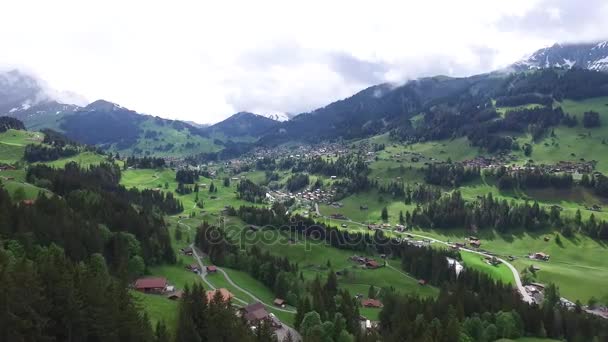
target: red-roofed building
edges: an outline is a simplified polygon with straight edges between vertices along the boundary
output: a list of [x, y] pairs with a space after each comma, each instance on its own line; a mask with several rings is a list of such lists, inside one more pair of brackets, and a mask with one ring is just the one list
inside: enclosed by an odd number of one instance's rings
[[206, 292], [207, 301], [210, 302], [213, 300], [216, 295], [217, 291], [221, 294], [223, 303], [224, 302], [228, 302], [234, 297], [233, 294], [226, 289], [224, 288], [219, 288], [219, 289], [207, 291]]
[[374, 269], [379, 267], [379, 264], [374, 260], [368, 260], [365, 264], [367, 268], [371, 268]]
[[217, 271], [217, 267], [212, 265], [206, 267], [207, 272], [212, 273], [218, 272]]
[[140, 278], [135, 281], [134, 288], [139, 291], [149, 293], [160, 293], [164, 292], [168, 284], [166, 278], [160, 277], [151, 277], [149, 278]]
[[383, 307], [383, 305], [379, 300], [375, 299], [365, 299], [361, 301], [361, 303], [363, 307], [374, 308], [379, 308]]
[[22, 200], [21, 203], [22, 204], [26, 206], [30, 206], [34, 205], [35, 201], [36, 200], [29, 199], [25, 199], [27, 200]]

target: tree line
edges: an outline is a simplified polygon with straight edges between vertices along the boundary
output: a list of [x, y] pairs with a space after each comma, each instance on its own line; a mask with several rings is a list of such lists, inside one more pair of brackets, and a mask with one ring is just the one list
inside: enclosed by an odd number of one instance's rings
[[495, 169], [489, 169], [484, 171], [486, 176], [494, 176], [497, 180], [497, 185], [500, 190], [505, 190], [533, 188], [543, 188], [552, 187], [561, 189], [573, 187], [574, 183], [574, 180], [571, 173], [550, 173], [538, 168], [527, 168], [516, 170], [509, 170], [505, 166]]
[[[120, 176], [120, 169], [117, 165], [105, 163], [83, 168], [72, 162], [65, 165], [65, 169], [56, 169], [43, 165], [35, 165], [28, 168], [26, 179], [31, 183], [45, 187], [61, 197], [47, 198], [42, 194], [33, 206], [20, 206], [21, 210], [25, 210], [35, 217], [35, 212], [40, 210], [43, 215], [36, 221], [26, 217], [17, 216], [14, 226], [24, 225], [28, 228], [28, 223], [37, 223], [29, 227], [35, 227], [40, 233], [41, 238], [55, 237], [59, 239], [65, 239], [65, 243], [61, 244], [68, 252], [73, 249], [83, 256], [91, 254], [92, 250], [83, 247], [91, 244], [100, 248], [99, 242], [102, 237], [108, 235], [98, 228], [100, 224], [111, 232], [123, 232], [132, 234], [140, 244], [141, 256], [147, 264], [175, 261], [175, 254], [171, 246], [170, 239], [161, 209], [175, 211], [182, 207], [172, 195], [165, 195], [148, 190], [142, 191], [134, 189], [128, 190], [119, 184]], [[120, 254], [116, 261], [122, 267], [129, 262], [125, 258], [133, 251], [121, 243], [116, 243]], [[62, 225], [62, 217], [74, 217], [74, 223]], [[79, 226], [83, 221], [89, 222], [83, 226], [92, 228], [86, 234]], [[70, 234], [66, 234], [62, 229], [69, 229]], [[56, 235], [52, 235], [47, 232], [56, 231]], [[83, 240], [79, 242], [72, 241], [79, 238]]]
[[478, 179], [480, 176], [480, 167], [466, 167], [459, 163], [430, 163], [424, 170], [424, 178], [426, 183], [436, 185], [453, 187], [457, 187], [464, 183]]
[[495, 229], [500, 232], [506, 232], [512, 229], [523, 228], [530, 231], [538, 231], [549, 227], [561, 229], [565, 236], [571, 236], [573, 231], [579, 231], [597, 239], [608, 240], [608, 224], [605, 220], [598, 222], [592, 214], [586, 222], [582, 221], [580, 211], [572, 218], [561, 215], [560, 210], [557, 206], [553, 206], [548, 210], [535, 202], [531, 204], [527, 202], [519, 204], [513, 201], [509, 203], [505, 200], [494, 199], [491, 193], [485, 196], [480, 196], [476, 202], [465, 202], [460, 192], [456, 190], [450, 194], [446, 194], [439, 199], [421, 206], [417, 206], [408, 217], [408, 224], [412, 224], [427, 228], [437, 228], [450, 229], [459, 227], [469, 229]]
[[25, 147], [24, 156], [24, 160], [31, 163], [36, 162], [44, 162], [57, 160], [57, 159], [70, 157], [79, 154], [79, 147], [69, 145], [65, 146], [50, 145], [36, 144], [29, 144]]
[[509, 286], [495, 281], [485, 274], [467, 268], [455, 279], [442, 283], [438, 299], [426, 299], [408, 295], [403, 295], [393, 291], [384, 291], [383, 303], [377, 335], [371, 337], [389, 341], [417, 340], [440, 341], [473, 341], [490, 342], [500, 338], [515, 339], [525, 336], [531, 336], [543, 338], [564, 339], [570, 341], [602, 341], [608, 338], [608, 323], [601, 318], [585, 313], [579, 302], [573, 310], [560, 305], [558, 288], [550, 284], [545, 290], [545, 299], [542, 305], [529, 305], [521, 301], [517, 293]]
[[6, 132], [10, 129], [21, 130], [26, 130], [25, 125], [19, 120], [18, 119], [6, 116], [0, 116], [0, 133]]
[[7, 341], [144, 341], [166, 342], [169, 338], [160, 338], [151, 327], [148, 317], [140, 312], [139, 306], [128, 292], [126, 284], [111, 275], [103, 256], [97, 253], [86, 255], [79, 263], [67, 256], [61, 248], [54, 244], [46, 246], [23, 244], [14, 240], [2, 240], [0, 244], [0, 279], [2, 286], [0, 301], [0, 340]]
[[241, 199], [249, 202], [256, 203], [261, 203], [265, 199], [266, 195], [266, 189], [263, 187], [256, 184], [248, 179], [242, 179], [237, 185], [237, 196]]
[[[165, 167], [166, 163], [164, 158], [156, 157], [143, 157], [139, 158], [134, 156], [130, 156], [132, 157], [127, 157], [124, 164], [124, 168], [132, 167], [138, 169], [156, 169]], [[179, 172], [182, 170], [178, 171]], [[177, 174], [176, 177], [177, 179]]]
[[537, 94], [529, 93], [524, 94], [510, 95], [500, 96], [496, 98], [495, 106], [500, 107], [511, 107], [524, 105], [531, 104], [537, 104], [545, 106], [551, 106], [553, 102], [553, 98], [550, 96], [545, 96]]

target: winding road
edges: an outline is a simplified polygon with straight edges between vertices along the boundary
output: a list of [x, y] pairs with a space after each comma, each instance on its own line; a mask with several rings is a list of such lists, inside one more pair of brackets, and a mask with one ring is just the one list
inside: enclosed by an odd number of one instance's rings
[[[298, 311], [291, 309], [280, 308], [265, 302], [247, 290], [237, 285], [223, 269], [216, 267], [218, 272], [219, 272], [223, 275], [230, 285], [248, 296], [255, 301], [259, 302], [273, 310], [294, 314]], [[203, 254], [193, 243], [189, 245], [192, 249], [194, 258], [195, 258], [200, 268], [199, 276], [208, 287], [214, 290], [217, 288], [207, 279], [207, 272], [201, 256]], [[301, 341], [302, 339], [300, 334], [296, 330], [282, 322], [282, 328], [276, 331], [279, 341], [282, 341], [289, 332], [295, 341]], [[251, 303], [234, 296], [233, 299], [245, 306]], [[191, 227], [180, 220], [177, 223], [184, 226], [190, 231]]]
[[[496, 257], [500, 262], [504, 263], [511, 271], [515, 280], [515, 284], [517, 289], [521, 296], [522, 300], [529, 304], [534, 303], [534, 299], [530, 296], [523, 286], [519, 273], [515, 267], [511, 264], [502, 258]], [[450, 246], [450, 243], [431, 237], [423, 235], [411, 233], [401, 233], [402, 235], [409, 234], [409, 235], [429, 240], [438, 243]], [[363, 223], [354, 221], [349, 219], [345, 220], [330, 218], [326, 216], [321, 215], [317, 204], [315, 202], [315, 209], [320, 217], [327, 219], [346, 222], [356, 224], [362, 226], [367, 227], [367, 225]], [[460, 248], [460, 250], [488, 257], [494, 257], [496, 256], [488, 253], [470, 249], [466, 248]], [[391, 230], [383, 229], [381, 230], [388, 231], [395, 233], [400, 233]], [[391, 268], [396, 270], [396, 268], [392, 267]]]

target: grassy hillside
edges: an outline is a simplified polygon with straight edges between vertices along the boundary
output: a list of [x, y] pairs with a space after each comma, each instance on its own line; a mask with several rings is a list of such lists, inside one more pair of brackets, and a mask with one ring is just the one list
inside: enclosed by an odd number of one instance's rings
[[4, 163], [11, 164], [22, 159], [24, 154], [25, 146], [29, 144], [41, 142], [43, 138], [42, 134], [38, 132], [34, 132], [12, 129], [0, 134], [0, 163]]
[[215, 138], [205, 137], [196, 134], [192, 134], [188, 129], [179, 129], [154, 118], [150, 117], [142, 121], [139, 126], [142, 131], [138, 138], [136, 143], [126, 148], [120, 147], [115, 145], [110, 147], [110, 150], [119, 152], [124, 155], [143, 155], [166, 156], [185, 156], [205, 152], [214, 152], [220, 150], [221, 146], [213, 142]]

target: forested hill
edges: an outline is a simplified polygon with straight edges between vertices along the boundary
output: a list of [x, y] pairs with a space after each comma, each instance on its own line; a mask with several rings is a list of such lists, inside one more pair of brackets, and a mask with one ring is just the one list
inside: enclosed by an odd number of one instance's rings
[[[530, 96], [544, 97], [541, 103], [559, 106], [559, 101], [566, 99], [579, 100], [594, 97], [608, 95], [608, 74], [575, 68], [567, 70], [557, 68], [517, 73], [493, 73], [461, 78], [454, 78], [441, 76], [410, 81], [403, 85], [395, 87], [385, 84], [368, 88], [348, 98], [308, 113], [301, 114], [289, 121], [280, 124], [271, 132], [260, 139], [260, 144], [273, 144], [295, 139], [309, 141], [342, 138], [348, 139], [368, 136], [394, 130], [400, 138], [412, 140], [426, 140], [445, 137], [445, 133], [424, 136], [421, 131], [437, 126], [456, 132], [461, 126], [478, 124], [496, 119], [495, 101], [499, 98], [512, 103], [518, 102], [517, 97]], [[419, 115], [426, 115], [423, 130], [416, 131], [410, 119]], [[532, 102], [539, 102], [535, 98]]]
[[214, 133], [220, 133], [227, 137], [231, 137], [236, 138], [244, 136], [253, 137], [258, 137], [273, 127], [277, 126], [280, 122], [257, 114], [246, 112], [239, 112], [220, 122], [209, 127], [207, 131]]
[[5, 132], [10, 129], [25, 130], [25, 127], [23, 123], [19, 120], [14, 118], [8, 117], [1, 117], [0, 115], [0, 133]]

